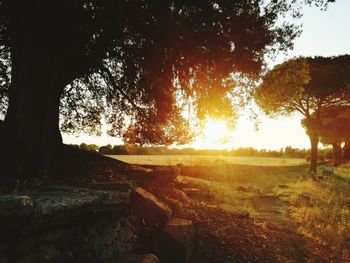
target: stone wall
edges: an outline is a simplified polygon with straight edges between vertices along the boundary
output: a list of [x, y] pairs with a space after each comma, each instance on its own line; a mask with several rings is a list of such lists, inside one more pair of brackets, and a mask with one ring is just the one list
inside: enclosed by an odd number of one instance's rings
[[0, 195], [0, 263], [9, 262], [103, 262], [110, 258], [127, 253], [135, 249], [137, 242], [136, 220], [129, 212], [129, 204], [132, 187], [127, 183], [92, 184], [87, 188], [55, 187], [47, 187], [36, 192], [23, 195], [13, 194]]
[[159, 263], [159, 259], [164, 263], [174, 263], [189, 262], [192, 253], [194, 229], [191, 221], [172, 217], [173, 213], [166, 204], [157, 199], [154, 195], [142, 188], [138, 187], [134, 189], [130, 183], [125, 182], [117, 183], [101, 183], [88, 185], [84, 188], [51, 186], [43, 188], [35, 192], [25, 194], [0, 194], [0, 263], [47, 263], [92, 262]]

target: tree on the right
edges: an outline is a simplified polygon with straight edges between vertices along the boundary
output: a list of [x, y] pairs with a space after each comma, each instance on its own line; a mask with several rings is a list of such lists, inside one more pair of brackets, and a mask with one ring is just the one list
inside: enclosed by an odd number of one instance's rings
[[322, 116], [318, 131], [320, 138], [320, 142], [324, 145], [328, 145], [332, 146], [333, 150], [333, 165], [338, 166], [345, 162], [349, 161], [348, 150], [349, 152], [350, 132], [350, 106], [333, 106], [327, 108], [322, 111]]
[[340, 107], [350, 106], [350, 55], [344, 55], [335, 57], [316, 57], [298, 58], [289, 60], [276, 66], [262, 77], [261, 83], [257, 88], [254, 95], [256, 101], [259, 107], [269, 116], [287, 116], [298, 111], [303, 117], [302, 124], [306, 130], [310, 140], [311, 148], [310, 167], [309, 172], [316, 172], [318, 159], [317, 156], [320, 139], [320, 134], [323, 116], [327, 110], [333, 107]]

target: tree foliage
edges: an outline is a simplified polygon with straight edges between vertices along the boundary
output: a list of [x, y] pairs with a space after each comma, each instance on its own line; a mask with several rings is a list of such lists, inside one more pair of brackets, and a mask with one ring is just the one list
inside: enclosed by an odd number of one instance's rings
[[307, 118], [319, 119], [323, 109], [329, 109], [335, 106], [347, 106], [350, 102], [350, 55], [344, 55], [342, 56], [325, 58], [321, 57], [309, 58], [299, 58], [290, 60], [282, 64], [278, 65], [264, 76], [261, 85], [255, 90], [255, 97], [258, 104], [268, 115], [288, 115], [294, 112], [298, 112]]
[[[290, 60], [278, 65], [264, 76], [261, 84], [257, 89], [255, 93], [255, 97], [258, 104], [268, 115], [289, 115], [294, 112], [299, 112], [304, 118], [302, 123], [306, 130], [311, 140], [313, 147], [317, 155], [317, 146], [320, 136], [320, 131], [322, 127], [322, 121], [326, 121], [327, 112], [332, 110], [350, 106], [350, 55], [343, 55], [343, 56], [324, 58], [325, 57], [305, 58], [299, 58]], [[316, 164], [317, 160], [310, 158]]]
[[343, 143], [350, 140], [350, 106], [333, 106], [335, 107], [330, 107], [322, 111], [322, 117], [319, 131], [320, 135], [321, 142], [324, 144]]
[[298, 112], [308, 119], [314, 112], [317, 119], [321, 113], [323, 108], [340, 105], [348, 105], [350, 100], [350, 55], [344, 55], [342, 56], [326, 58], [322, 57], [293, 59], [278, 65], [264, 76], [262, 84], [258, 87], [255, 93], [255, 97], [258, 104], [268, 115], [289, 115], [294, 112]]
[[74, 1], [66, 0], [57, 2], [40, 0], [0, 0], [0, 99], [2, 113], [7, 108], [9, 94], [11, 104], [10, 71], [11, 66], [21, 67], [25, 54], [34, 54], [29, 60], [38, 59], [37, 66], [43, 62], [39, 58], [50, 58], [49, 64], [55, 72], [53, 76], [59, 84], [61, 97], [61, 129], [66, 132], [84, 131], [88, 133], [99, 133], [104, 122], [108, 123], [110, 135], [123, 135], [129, 142], [148, 143], [160, 142], [166, 144], [176, 141], [183, 142], [190, 138], [184, 133], [188, 129], [185, 118], [181, 115], [184, 104], [190, 101], [197, 114], [202, 118], [208, 114], [219, 114], [231, 118], [234, 113], [230, 99], [227, 95], [234, 83], [228, 80], [230, 72], [239, 72], [252, 75], [258, 74], [264, 62], [264, 54], [278, 50], [286, 50], [292, 47], [292, 41], [300, 32], [298, 26], [286, 23], [277, 24], [278, 17], [289, 13], [295, 17], [300, 16], [300, 3], [306, 3], [326, 6], [328, 0], [314, 0], [296, 1], [292, 0], [270, 1], [267, 5], [258, 0], [221, 1], [174, 1], [166, 0], [158, 1], [144, 0], [134, 1], [84, 0]]
[[335, 107], [330, 107], [323, 110], [321, 122], [319, 127], [320, 141], [325, 145], [331, 145], [333, 148], [333, 155], [334, 165], [337, 166], [349, 160], [348, 153], [349, 149], [350, 135], [350, 106], [333, 106]]

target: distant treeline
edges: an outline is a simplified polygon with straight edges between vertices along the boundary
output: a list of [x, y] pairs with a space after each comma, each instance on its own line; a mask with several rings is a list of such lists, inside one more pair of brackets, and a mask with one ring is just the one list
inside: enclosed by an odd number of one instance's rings
[[[98, 146], [94, 144], [89, 144], [83, 143], [79, 145], [72, 145], [72, 146], [85, 150], [99, 153], [105, 155], [207, 155], [240, 156], [263, 157], [274, 157], [297, 158], [305, 158], [309, 159], [310, 153], [310, 149], [302, 149], [294, 148], [289, 146], [282, 148], [278, 151], [274, 150], [268, 150], [264, 149], [258, 150], [252, 147], [232, 149], [230, 150], [198, 149], [190, 148], [170, 148], [162, 146], [157, 147], [153, 146], [120, 145], [115, 145], [113, 146], [109, 144], [104, 146]], [[328, 148], [324, 148], [319, 150], [319, 160], [332, 159], [332, 149]]]

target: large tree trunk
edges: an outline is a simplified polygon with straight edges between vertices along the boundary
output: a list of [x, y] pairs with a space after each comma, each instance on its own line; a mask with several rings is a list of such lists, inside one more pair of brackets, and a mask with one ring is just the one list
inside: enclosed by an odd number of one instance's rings
[[332, 144], [333, 148], [333, 157], [334, 165], [335, 167], [341, 165], [342, 161], [342, 151], [341, 144], [339, 143], [334, 143]]
[[21, 176], [32, 176], [41, 177], [46, 175], [49, 171], [57, 149], [63, 143], [59, 129], [59, 113], [60, 95], [67, 81], [63, 77], [64, 64], [65, 62], [59, 47], [58, 40], [52, 35], [35, 27], [37, 25], [26, 26], [25, 21], [15, 22], [12, 25], [11, 62], [12, 60], [11, 85], [9, 92], [9, 106], [5, 120], [1, 138], [6, 151], [7, 156], [2, 156], [2, 159], [7, 158], [11, 163], [14, 172]]
[[81, 38], [76, 38], [76, 22], [73, 10], [80, 9], [81, 3], [76, 1], [28, 1], [12, 0], [3, 2], [7, 25], [7, 31], [9, 35], [12, 66], [11, 75], [11, 86], [9, 92], [9, 106], [0, 137], [2, 148], [0, 154], [0, 166], [4, 164], [15, 168], [12, 172], [18, 175], [39, 176], [44, 176], [49, 172], [56, 154], [62, 143], [62, 139], [59, 129], [59, 113], [60, 95], [66, 85], [86, 72], [91, 65], [84, 60], [85, 56], [84, 45], [89, 42], [88, 33]]
[[309, 138], [310, 138], [311, 148], [310, 165], [309, 171], [310, 173], [314, 172], [316, 175], [317, 171], [318, 155], [318, 147], [319, 139], [318, 137], [314, 135], [310, 135]]
[[57, 64], [50, 61], [55, 59], [49, 56], [51, 55], [32, 48], [22, 50], [21, 54], [13, 54], [12, 65], [12, 77], [9, 106], [5, 120], [3, 134], [3, 139], [5, 139], [5, 145], [10, 158], [15, 161], [16, 169], [25, 175], [36, 176], [42, 176], [46, 175], [51, 165], [51, 161], [54, 155], [62, 141], [59, 129], [59, 110], [60, 96], [63, 85], [58, 76], [59, 69]]

